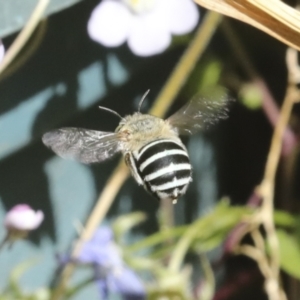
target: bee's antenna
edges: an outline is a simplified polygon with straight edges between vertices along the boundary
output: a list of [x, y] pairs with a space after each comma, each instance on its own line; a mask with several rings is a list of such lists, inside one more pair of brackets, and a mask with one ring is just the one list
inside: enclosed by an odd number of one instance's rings
[[123, 118], [120, 114], [115, 111], [108, 108], [102, 106], [98, 106], [100, 109], [105, 110], [112, 113], [116, 115], [121, 119], [123, 119]]
[[143, 102], [150, 91], [150, 89], [148, 89], [142, 97], [139, 104], [138, 109], [138, 111], [139, 113]]

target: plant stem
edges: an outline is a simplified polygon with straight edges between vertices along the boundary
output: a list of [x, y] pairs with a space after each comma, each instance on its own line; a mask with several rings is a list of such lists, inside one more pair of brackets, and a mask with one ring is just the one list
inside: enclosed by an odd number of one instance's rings
[[49, 0], [39, 0], [39, 1], [34, 10], [28, 21], [11, 46], [8, 50], [2, 61], [0, 65], [0, 75], [13, 60], [17, 55], [26, 43], [30, 37], [37, 26], [42, 17], [45, 10], [49, 2]]

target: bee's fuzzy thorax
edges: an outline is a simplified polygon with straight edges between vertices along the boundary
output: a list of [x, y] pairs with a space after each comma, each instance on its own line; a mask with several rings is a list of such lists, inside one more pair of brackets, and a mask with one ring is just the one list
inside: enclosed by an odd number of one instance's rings
[[120, 133], [126, 132], [127, 140], [125, 144], [126, 151], [134, 151], [140, 148], [147, 143], [152, 142], [150, 141], [165, 138], [169, 138], [174, 139], [180, 141], [177, 132], [169, 124], [169, 123], [160, 118], [146, 114], [136, 113], [135, 114], [126, 116], [121, 121], [116, 131]]

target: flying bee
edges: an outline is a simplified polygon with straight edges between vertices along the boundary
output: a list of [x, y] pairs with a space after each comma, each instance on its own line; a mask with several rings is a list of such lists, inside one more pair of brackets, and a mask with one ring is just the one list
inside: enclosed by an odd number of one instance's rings
[[159, 199], [171, 199], [175, 204], [179, 197], [185, 194], [189, 184], [192, 180], [192, 170], [188, 153], [179, 136], [184, 135], [190, 135], [218, 121], [227, 117], [228, 109], [228, 98], [226, 92], [221, 89], [208, 96], [196, 96], [174, 114], [166, 120], [147, 114], [140, 113], [141, 106], [149, 91], [145, 93], [139, 104], [138, 112], [122, 117], [116, 112], [104, 107], [99, 107], [120, 116], [121, 120], [114, 133], [77, 128], [63, 128], [51, 131], [43, 135], [43, 143], [61, 157], [66, 158], [72, 158], [83, 163], [92, 163], [104, 161], [120, 151], [124, 155], [125, 161], [137, 183], [144, 186], [147, 191]]

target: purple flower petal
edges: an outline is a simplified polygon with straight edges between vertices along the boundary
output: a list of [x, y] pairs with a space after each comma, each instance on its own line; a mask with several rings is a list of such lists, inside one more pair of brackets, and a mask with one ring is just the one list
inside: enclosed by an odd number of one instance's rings
[[115, 244], [111, 243], [110, 244], [104, 245], [99, 244], [95, 245], [87, 244], [83, 246], [81, 253], [79, 257], [79, 261], [83, 263], [94, 263], [99, 265], [103, 267], [107, 267], [118, 266], [122, 265], [122, 261], [119, 250], [118, 249]]
[[[108, 294], [111, 292], [121, 294], [125, 300], [145, 300], [145, 290], [141, 281], [135, 273], [124, 265], [119, 250], [113, 240], [113, 234], [110, 228], [106, 227], [98, 229], [93, 238], [84, 244], [81, 252], [78, 258], [78, 262], [93, 264], [94, 272], [102, 299], [108, 299]], [[61, 260], [64, 261], [65, 257]]]
[[69, 255], [65, 254], [57, 253], [56, 252], [55, 257], [59, 267], [63, 267], [68, 263], [70, 262], [70, 255], [68, 254]]
[[95, 7], [88, 22], [88, 33], [91, 38], [97, 42], [104, 45], [104, 46], [111, 47], [119, 46], [125, 42], [128, 36], [130, 30], [132, 17], [131, 13], [127, 7], [122, 3], [118, 1], [110, 0], [103, 0], [99, 5]]
[[99, 279], [97, 282], [97, 283], [101, 297], [101, 299], [105, 299], [104, 300], [108, 299], [109, 295], [108, 285], [107, 282], [106, 278], [102, 279]]
[[112, 241], [113, 241], [113, 233], [111, 229], [109, 227], [103, 226], [96, 231], [94, 235], [90, 241], [90, 243], [95, 244], [103, 244], [108, 243]]
[[78, 258], [79, 261], [83, 263], [92, 263], [97, 264], [103, 267], [119, 266], [122, 265], [122, 261], [119, 250], [113, 241], [113, 233], [111, 229], [107, 227], [103, 227], [98, 229], [92, 239], [84, 244], [81, 252]]
[[122, 267], [120, 268], [116, 268], [109, 273], [107, 277], [107, 282], [109, 291], [112, 292], [117, 293], [122, 295], [124, 299], [129, 300], [134, 300], [132, 299], [141, 300], [146, 299], [146, 295], [144, 286], [142, 282], [138, 276], [130, 269], [126, 267]]

